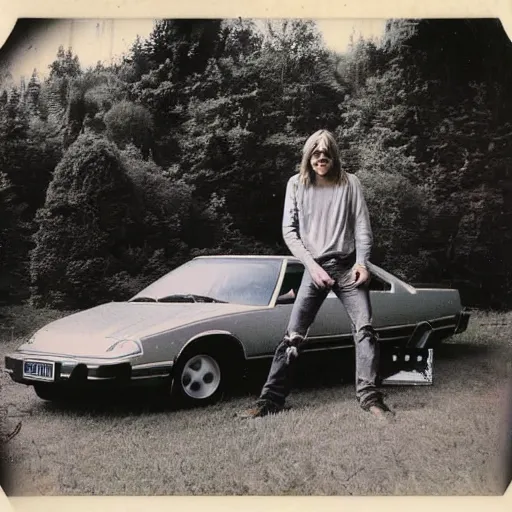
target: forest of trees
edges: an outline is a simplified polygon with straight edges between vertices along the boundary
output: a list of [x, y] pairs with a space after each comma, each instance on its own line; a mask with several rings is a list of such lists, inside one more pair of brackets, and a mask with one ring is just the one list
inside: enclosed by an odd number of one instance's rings
[[486, 308], [509, 308], [512, 304], [512, 172], [512, 67], [512, 45], [498, 20], [389, 20], [382, 41], [354, 40], [345, 54], [335, 54], [325, 46], [314, 22], [302, 20], [271, 21], [262, 32], [251, 20], [161, 20], [146, 41], [138, 38], [121, 63], [84, 69], [72, 49], [60, 48], [43, 81], [36, 70], [30, 80], [14, 86], [0, 82], [0, 303], [30, 301], [34, 306], [77, 309], [112, 300], [124, 300], [160, 275], [199, 254], [287, 253], [280, 226], [286, 181], [297, 169], [304, 140], [314, 131], [325, 127], [336, 134], [347, 170], [360, 176], [369, 206], [376, 240], [371, 261], [414, 283], [437, 283], [460, 288], [465, 305]]

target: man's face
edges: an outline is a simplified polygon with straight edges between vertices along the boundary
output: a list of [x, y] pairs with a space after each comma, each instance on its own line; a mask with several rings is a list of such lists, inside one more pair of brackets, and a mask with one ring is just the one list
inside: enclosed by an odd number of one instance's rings
[[333, 163], [332, 156], [328, 151], [325, 144], [322, 140], [314, 150], [311, 157], [310, 162], [311, 166], [314, 171], [318, 176], [323, 177], [327, 175], [333, 167]]

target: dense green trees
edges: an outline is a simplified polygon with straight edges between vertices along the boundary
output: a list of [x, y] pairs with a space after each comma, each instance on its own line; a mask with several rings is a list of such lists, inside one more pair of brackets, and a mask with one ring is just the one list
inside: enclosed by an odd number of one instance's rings
[[512, 46], [498, 20], [426, 20], [412, 24], [391, 23], [387, 32], [397, 34], [389, 49], [405, 75], [403, 91], [409, 95], [403, 133], [413, 143], [408, 151], [418, 164], [418, 170], [410, 176], [411, 181], [425, 188], [424, 195], [430, 206], [427, 231], [423, 234], [421, 244], [429, 259], [423, 278], [433, 280], [443, 280], [461, 289], [467, 301], [474, 304], [499, 306], [510, 299], [510, 260], [512, 256], [512, 244], [510, 187], [512, 183], [510, 174], [512, 98], [509, 91], [512, 84], [512, 71], [503, 63], [512, 60]]
[[365, 188], [375, 235], [373, 261], [412, 281], [444, 282], [461, 289], [466, 303], [493, 307], [510, 306], [512, 214], [510, 163], [511, 156], [512, 72], [500, 63], [512, 59], [512, 47], [499, 23], [493, 20], [390, 20], [381, 42], [356, 40], [343, 56], [327, 50], [314, 22], [302, 20], [273, 21], [264, 25], [241, 20], [160, 20], [147, 40], [137, 39], [121, 64], [84, 70], [71, 50], [60, 48], [45, 80], [40, 82], [36, 73], [18, 89], [5, 86], [0, 94], [0, 299], [25, 299], [31, 294], [34, 304], [81, 308], [100, 301], [126, 297], [148, 282], [192, 256], [215, 253], [285, 253], [280, 226], [286, 180], [297, 170], [302, 145], [310, 132], [326, 127], [336, 134], [348, 172], [357, 172]]
[[33, 113], [32, 97], [28, 94], [23, 97], [17, 89], [12, 89], [6, 101], [0, 103], [0, 298], [19, 300], [28, 298], [30, 281], [28, 266], [28, 257], [32, 242], [31, 238], [35, 228], [34, 217], [37, 210], [44, 204], [45, 192], [51, 179], [51, 175], [61, 156], [60, 145], [52, 139], [44, 123]]
[[51, 304], [56, 307], [78, 308], [96, 303], [111, 291], [117, 273], [122, 270], [120, 262], [129, 244], [130, 236], [136, 220], [136, 215], [131, 184], [123, 171], [117, 149], [105, 139], [85, 134], [70, 146], [55, 170], [53, 179], [48, 188], [45, 204], [36, 217], [39, 228], [35, 236], [36, 245], [32, 253], [31, 274], [33, 288], [32, 299], [36, 305]]

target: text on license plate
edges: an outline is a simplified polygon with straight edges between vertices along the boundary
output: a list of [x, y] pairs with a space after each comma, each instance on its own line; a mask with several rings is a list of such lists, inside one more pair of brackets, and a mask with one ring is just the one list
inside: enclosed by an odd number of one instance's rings
[[54, 374], [55, 364], [51, 362], [25, 361], [24, 360], [23, 371], [23, 376], [28, 378], [45, 380], [52, 381], [54, 380]]

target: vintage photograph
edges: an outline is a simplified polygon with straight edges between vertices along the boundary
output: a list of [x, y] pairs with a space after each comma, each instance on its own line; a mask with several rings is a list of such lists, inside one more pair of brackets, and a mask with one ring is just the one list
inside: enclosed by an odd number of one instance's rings
[[499, 19], [324, 19], [19, 19], [0, 51], [0, 483], [7, 496], [499, 496], [510, 485], [512, 462], [512, 342], [509, 336], [512, 312], [512, 44]]

